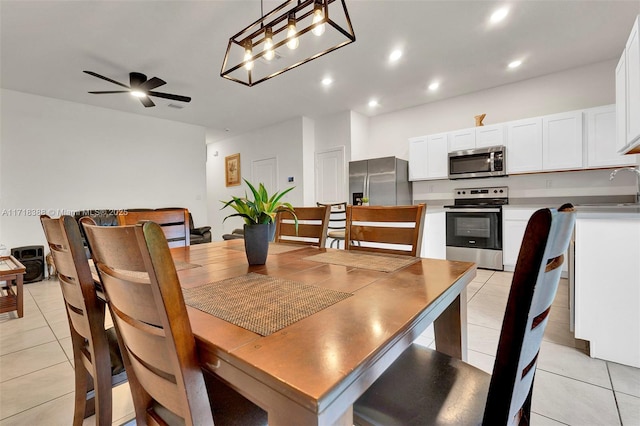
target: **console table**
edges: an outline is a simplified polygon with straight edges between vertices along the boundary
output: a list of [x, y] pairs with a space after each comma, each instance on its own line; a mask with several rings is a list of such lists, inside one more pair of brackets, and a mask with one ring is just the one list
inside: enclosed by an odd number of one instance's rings
[[[0, 289], [0, 313], [16, 311], [19, 318], [23, 318], [23, 276], [26, 270], [25, 266], [12, 256], [0, 256], [0, 282], [5, 282]], [[16, 285], [15, 292], [12, 286], [13, 281]]]

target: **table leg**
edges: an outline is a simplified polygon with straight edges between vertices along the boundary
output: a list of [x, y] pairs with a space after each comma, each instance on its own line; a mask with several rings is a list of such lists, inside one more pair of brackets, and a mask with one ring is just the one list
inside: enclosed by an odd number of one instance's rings
[[16, 280], [16, 285], [17, 311], [18, 317], [21, 318], [23, 317], [23, 276], [22, 274], [18, 274]]
[[467, 305], [466, 288], [461, 293], [449, 306], [434, 322], [434, 328], [436, 348], [439, 352], [442, 352], [456, 358], [467, 361]]

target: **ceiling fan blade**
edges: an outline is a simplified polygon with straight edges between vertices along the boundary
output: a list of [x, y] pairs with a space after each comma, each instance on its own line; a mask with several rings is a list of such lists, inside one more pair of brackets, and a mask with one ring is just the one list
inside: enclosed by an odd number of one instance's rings
[[164, 85], [167, 83], [165, 81], [159, 78], [155, 77], [153, 77], [142, 84], [138, 87], [142, 90], [148, 91], [160, 86]]
[[124, 91], [91, 91], [87, 93], [96, 94], [106, 94], [123, 93], [128, 93], [131, 91], [128, 90]]
[[147, 107], [154, 107], [155, 105], [153, 101], [147, 97], [141, 97], [139, 99], [144, 106]]
[[146, 75], [141, 73], [135, 72], [131, 72], [130, 75], [130, 84], [131, 88], [140, 88], [147, 80], [147, 79]]
[[149, 91], [148, 94], [150, 96], [154, 96], [162, 98], [184, 102], [189, 102], [191, 101], [191, 97], [184, 96], [165, 93], [152, 91]]
[[95, 77], [105, 80], [120, 86], [127, 88], [130, 88], [124, 84], [111, 79], [107, 77], [103, 76], [91, 71], [85, 71], [87, 70], [83, 71], [83, 72]]

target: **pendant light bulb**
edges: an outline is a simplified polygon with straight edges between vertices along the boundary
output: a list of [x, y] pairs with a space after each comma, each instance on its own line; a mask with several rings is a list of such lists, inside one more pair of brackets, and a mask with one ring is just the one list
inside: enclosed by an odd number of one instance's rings
[[265, 53], [264, 58], [269, 61], [273, 59], [275, 56], [275, 52], [273, 48], [273, 33], [271, 28], [267, 27], [265, 31], [265, 36], [264, 49]]
[[250, 40], [245, 41], [245, 50], [244, 61], [248, 61], [244, 66], [247, 71], [249, 71], [253, 69], [253, 65], [254, 65], [253, 61], [251, 60], [253, 56], [252, 51], [252, 45]]
[[322, 4], [317, 1], [314, 5], [313, 17], [312, 24], [321, 23], [315, 27], [312, 31], [313, 35], [320, 36], [325, 32], [325, 26], [324, 21], [325, 17], [322, 8]]
[[299, 45], [299, 41], [297, 35], [296, 22], [295, 17], [293, 14], [289, 16], [288, 25], [287, 38], [291, 38], [287, 43], [288, 48], [292, 50], [296, 49]]

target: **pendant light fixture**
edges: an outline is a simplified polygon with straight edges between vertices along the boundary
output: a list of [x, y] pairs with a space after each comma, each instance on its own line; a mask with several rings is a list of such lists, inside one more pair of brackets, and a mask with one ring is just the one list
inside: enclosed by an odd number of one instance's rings
[[355, 41], [355, 36], [344, 0], [289, 0], [273, 10], [245, 28], [229, 39], [220, 76], [248, 86], [253, 86], [342, 47]]

